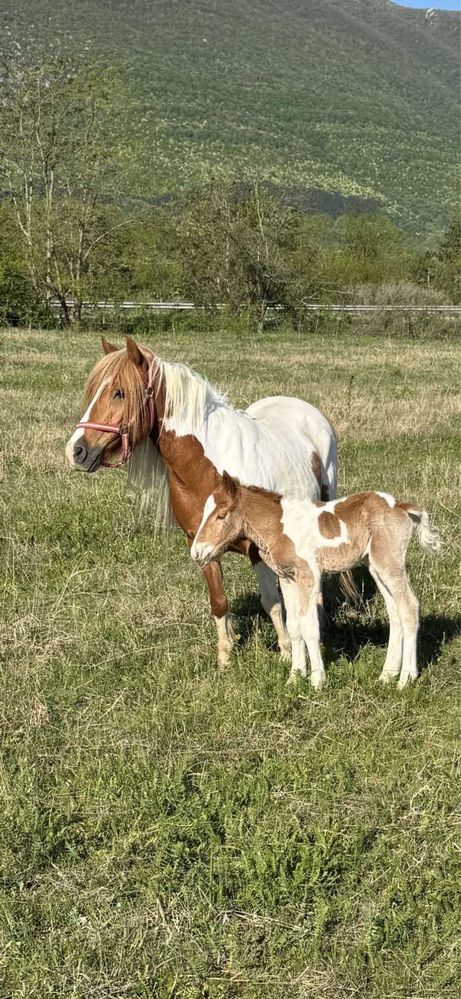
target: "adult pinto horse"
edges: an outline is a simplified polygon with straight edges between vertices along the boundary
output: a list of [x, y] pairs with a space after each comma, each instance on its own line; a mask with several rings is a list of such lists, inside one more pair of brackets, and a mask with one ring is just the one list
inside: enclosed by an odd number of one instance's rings
[[[156, 499], [158, 522], [166, 523], [171, 516], [185, 533], [190, 546], [200, 525], [206, 500], [213, 491], [224, 468], [243, 483], [311, 499], [333, 499], [336, 494], [337, 452], [334, 432], [325, 417], [315, 407], [299, 399], [280, 396], [259, 400], [244, 411], [234, 409], [224, 395], [184, 364], [168, 363], [127, 336], [125, 349], [118, 349], [102, 339], [104, 354], [89, 376], [85, 393], [86, 410], [65, 448], [71, 467], [91, 474], [101, 467], [117, 467], [128, 461], [131, 481], [143, 488], [146, 500]], [[274, 573], [262, 562], [256, 545], [242, 537], [230, 549], [249, 556], [258, 579], [263, 607], [274, 623], [282, 656], [289, 659], [291, 647], [284, 623], [281, 601]], [[226, 665], [234, 642], [220, 561], [213, 561], [204, 570], [218, 637], [218, 664]]]

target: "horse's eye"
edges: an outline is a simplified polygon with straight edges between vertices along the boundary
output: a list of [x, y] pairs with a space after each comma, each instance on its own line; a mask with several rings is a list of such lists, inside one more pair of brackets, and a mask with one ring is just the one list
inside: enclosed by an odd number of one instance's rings
[[221, 521], [225, 520], [227, 516], [227, 511], [223, 511], [225, 512], [219, 513], [217, 515], [217, 519]]
[[124, 399], [124, 394], [123, 390], [119, 388], [114, 393], [112, 398], [120, 400]]

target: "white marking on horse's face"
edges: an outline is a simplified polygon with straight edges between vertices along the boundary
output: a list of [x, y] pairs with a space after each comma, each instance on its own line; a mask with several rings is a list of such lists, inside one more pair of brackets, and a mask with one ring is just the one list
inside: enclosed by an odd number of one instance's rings
[[[80, 438], [84, 435], [85, 431], [83, 428], [78, 428], [73, 433], [66, 444], [65, 451], [66, 457], [71, 467], [80, 470], [80, 466], [74, 461], [74, 446]], [[91, 412], [94, 406], [100, 397], [105, 387], [109, 383], [110, 379], [105, 379], [101, 384], [98, 389], [84, 414], [79, 422], [86, 422], [90, 421]]]
[[391, 495], [387, 493], [383, 492], [377, 492], [376, 495], [377, 495], [384, 499], [388, 504], [390, 508], [391, 508], [395, 507], [396, 503], [396, 498]]

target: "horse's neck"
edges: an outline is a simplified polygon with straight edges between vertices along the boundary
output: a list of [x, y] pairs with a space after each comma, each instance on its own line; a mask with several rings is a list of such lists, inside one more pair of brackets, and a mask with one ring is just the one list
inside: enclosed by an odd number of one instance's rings
[[262, 490], [255, 490], [242, 487], [243, 510], [247, 535], [261, 549], [270, 552], [274, 552], [278, 550], [281, 537], [283, 533], [281, 501], [275, 499]]
[[160, 433], [157, 446], [161, 456], [170, 474], [191, 492], [199, 496], [203, 494], [204, 499], [215, 489], [218, 483], [218, 477], [216, 469], [212, 463], [205, 455], [203, 447], [194, 435], [177, 436], [174, 431], [166, 431], [162, 429]]
[[152, 438], [168, 470], [190, 490], [196, 493], [204, 493], [207, 497], [217, 485], [217, 472], [211, 461], [206, 456], [203, 444], [194, 431], [193, 416], [188, 427], [188, 421], [178, 420], [182, 429], [175, 428], [175, 418], [165, 413], [168, 408], [167, 393], [165, 380], [159, 372], [159, 379], [155, 387], [156, 432], [153, 433]]

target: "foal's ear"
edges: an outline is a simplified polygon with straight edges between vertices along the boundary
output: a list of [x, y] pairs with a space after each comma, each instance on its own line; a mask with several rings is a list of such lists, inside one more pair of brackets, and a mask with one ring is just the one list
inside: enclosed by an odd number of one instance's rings
[[234, 499], [237, 495], [238, 487], [238, 483], [236, 479], [231, 476], [228, 472], [224, 470], [222, 476], [222, 480], [225, 491]]
[[149, 367], [149, 362], [140, 349], [133, 338], [130, 336], [126, 336], [126, 347], [128, 356], [136, 366], [141, 367], [144, 371], [148, 371]]
[[113, 352], [117, 352], [119, 348], [115, 346], [105, 339], [104, 335], [101, 339], [101, 342], [104, 354], [107, 355]]

